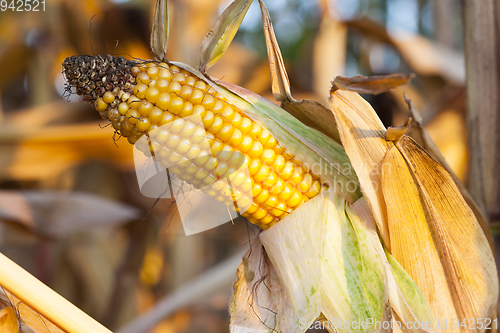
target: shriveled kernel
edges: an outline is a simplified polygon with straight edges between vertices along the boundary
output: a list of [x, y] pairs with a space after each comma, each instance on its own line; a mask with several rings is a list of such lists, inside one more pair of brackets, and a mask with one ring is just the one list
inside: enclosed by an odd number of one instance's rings
[[125, 122], [122, 122], [122, 129], [130, 132], [134, 129], [134, 125], [133, 125], [127, 121], [123, 121]]
[[112, 92], [109, 91], [105, 93], [103, 97], [104, 102], [108, 103], [108, 104], [112, 103], [115, 99], [115, 97]]
[[94, 107], [97, 111], [101, 112], [106, 110], [108, 106], [106, 102], [101, 98], [98, 98], [94, 103]]
[[159, 91], [157, 88], [153, 87], [149, 87], [146, 91], [146, 98], [149, 102], [154, 103], [156, 103], [158, 99], [159, 95]]
[[131, 136], [127, 137], [128, 142], [133, 145], [136, 143], [139, 138], [139, 137], [134, 136]]
[[135, 66], [131, 69], [131, 74], [134, 76], [136, 76], [140, 74], [141, 73], [141, 69], [139, 67]]

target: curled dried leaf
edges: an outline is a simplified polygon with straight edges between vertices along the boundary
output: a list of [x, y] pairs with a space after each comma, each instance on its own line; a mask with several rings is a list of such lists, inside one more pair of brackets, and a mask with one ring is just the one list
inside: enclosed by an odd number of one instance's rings
[[338, 76], [333, 80], [332, 92], [338, 89], [352, 91], [360, 93], [373, 94], [377, 95], [404, 84], [409, 83], [414, 76], [414, 74], [391, 74], [389, 75], [361, 76], [350, 77]]
[[150, 45], [153, 52], [160, 61], [166, 61], [166, 52], [168, 43], [169, 33], [169, 17], [168, 0], [157, 0], [155, 9]]
[[386, 132], [385, 135], [385, 139], [388, 141], [397, 141], [401, 139], [403, 135], [407, 132], [411, 124], [412, 119], [413, 118], [409, 117], [408, 118], [404, 124], [399, 125], [395, 127], [389, 127]]

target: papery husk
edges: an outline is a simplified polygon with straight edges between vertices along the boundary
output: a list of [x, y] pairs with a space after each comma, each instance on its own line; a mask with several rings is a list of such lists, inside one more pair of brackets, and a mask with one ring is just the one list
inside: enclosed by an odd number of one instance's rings
[[166, 61], [166, 52], [168, 44], [169, 34], [169, 13], [168, 0], [157, 0], [154, 14], [153, 23], [150, 40], [150, 46], [153, 52], [160, 61]]
[[13, 307], [7, 307], [1, 310], [0, 311], [0, 332], [7, 333], [19, 333], [18, 325], [17, 320], [17, 315]]
[[[366, 198], [370, 204], [387, 249], [408, 273], [418, 286], [437, 320], [448, 320], [449, 324], [454, 319], [489, 318], [496, 305], [498, 294], [498, 278], [491, 248], [479, 222], [461, 194], [448, 172], [411, 139], [405, 136], [395, 143], [385, 141], [385, 130], [372, 107], [355, 92], [336, 90], [331, 94], [331, 105], [336, 117], [343, 143], [360, 180]], [[456, 331], [449, 325], [441, 329], [446, 332]], [[381, 172], [373, 173], [374, 169]]]
[[373, 224], [371, 228], [367, 226], [357, 216], [344, 199], [332, 190], [328, 190], [305, 203], [279, 223], [260, 234], [261, 248], [259, 242], [253, 241], [251, 254], [245, 257], [238, 271], [231, 306], [231, 332], [248, 332], [248, 329], [256, 329], [255, 332], [267, 332], [268, 326], [256, 327], [259, 322], [274, 323], [276, 332], [304, 332], [321, 315], [327, 320], [323, 325], [331, 332], [377, 332], [386, 330], [370, 325], [355, 329], [345, 327], [354, 323], [366, 323], [371, 319], [381, 322], [390, 322], [389, 290], [387, 286], [385, 255], [382, 249]]

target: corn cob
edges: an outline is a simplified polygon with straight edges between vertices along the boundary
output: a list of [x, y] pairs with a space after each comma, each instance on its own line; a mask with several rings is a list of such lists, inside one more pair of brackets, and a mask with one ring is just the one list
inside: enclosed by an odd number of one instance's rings
[[[216, 181], [232, 174], [232, 182], [240, 186], [231, 197], [234, 201], [239, 195], [238, 207], [249, 221], [266, 229], [279, 221], [303, 203], [318, 194], [322, 187], [319, 177], [280, 144], [269, 132], [232, 105], [220, 94], [203, 80], [176, 66], [165, 63], [126, 60], [109, 56], [104, 57], [76, 56], [67, 58], [63, 63], [64, 73], [70, 86], [76, 87], [76, 92], [86, 101], [92, 103], [103, 119], [109, 119], [114, 129], [147, 155], [152, 156], [163, 166], [169, 168], [172, 173], [213, 197], [227, 204], [227, 188]], [[249, 178], [235, 172], [244, 162], [248, 168]], [[202, 123], [203, 129], [188, 120], [192, 116], [198, 116]], [[200, 154], [205, 148], [209, 149], [212, 154]], [[148, 141], [139, 140], [143, 135], [148, 135]], [[241, 206], [241, 202], [246, 202], [244, 210]], [[168, 131], [163, 128], [168, 124]]]

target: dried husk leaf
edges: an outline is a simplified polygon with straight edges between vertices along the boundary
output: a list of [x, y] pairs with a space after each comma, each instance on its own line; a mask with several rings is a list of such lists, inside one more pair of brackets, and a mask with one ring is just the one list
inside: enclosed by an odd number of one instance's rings
[[338, 76], [334, 78], [332, 89], [339, 89], [352, 91], [360, 93], [372, 94], [376, 95], [410, 82], [414, 75], [414, 74], [407, 75], [405, 74], [388, 74], [390, 75], [361, 76], [350, 77]]
[[404, 124], [394, 127], [389, 127], [386, 132], [385, 135], [385, 140], [388, 141], [396, 141], [400, 140], [410, 127], [412, 119], [413, 118], [409, 117]]
[[160, 61], [166, 61], [166, 53], [168, 44], [169, 32], [169, 17], [168, 0], [157, 0], [155, 10], [152, 29], [151, 36], [150, 45], [153, 52]]
[[[477, 318], [489, 318], [496, 308], [499, 293], [496, 266], [492, 252], [486, 237], [480, 225], [473, 212], [464, 199], [449, 173], [437, 162], [423, 150], [409, 137], [404, 137], [397, 144], [416, 181], [429, 218], [429, 226], [435, 238], [436, 245], [441, 252], [441, 260], [446, 276], [457, 313], [460, 319]], [[432, 309], [434, 302], [429, 302]], [[420, 287], [424, 294], [424, 287]]]
[[343, 145], [347, 152], [353, 167], [362, 185], [364, 195], [372, 210], [381, 237], [385, 245], [390, 249], [389, 237], [386, 216], [385, 204], [382, 191], [379, 185], [381, 182], [381, 174], [380, 165], [390, 144], [384, 138], [385, 130], [384, 126], [369, 103], [356, 93], [342, 90], [336, 90], [331, 95], [331, 106], [339, 127], [339, 131]]
[[409, 108], [409, 111], [413, 119], [412, 126], [409, 132], [411, 137], [412, 137], [437, 161], [445, 168], [452, 177], [455, 183], [469, 206], [473, 211], [481, 226], [488, 240], [492, 249], [494, 246], [493, 235], [485, 216], [472, 196], [453, 171], [430, 136], [424, 128], [423, 125], [423, 120], [418, 110], [412, 101], [405, 96], [404, 96]]
[[[331, 96], [332, 108], [340, 126], [341, 138], [361, 181], [361, 185], [377, 220], [377, 215], [386, 218], [386, 244], [389, 251], [414, 280], [428, 303], [435, 317], [439, 320], [447, 319], [449, 324], [455, 317], [461, 320], [468, 318], [488, 318], [495, 309], [498, 295], [498, 279], [491, 249], [479, 223], [460, 193], [452, 178], [441, 165], [434, 160], [410, 138], [403, 136], [396, 144], [388, 142], [384, 145], [385, 130], [381, 126], [380, 121], [369, 104], [362, 102], [360, 96], [354, 93], [336, 90]], [[374, 177], [369, 173], [373, 168], [362, 167], [363, 163], [380, 166], [382, 177], [378, 174]], [[449, 325], [442, 330], [451, 332], [453, 328]], [[369, 192], [378, 190], [375, 197]]]
[[218, 19], [215, 25], [206, 36], [201, 45], [200, 50], [200, 57], [199, 70], [203, 73], [217, 62], [227, 49], [232, 41], [252, 2], [251, 0], [235, 0], [225, 10]]
[[17, 320], [17, 315], [13, 307], [7, 307], [1, 310], [0, 311], [0, 332], [7, 333], [19, 333], [18, 325]]

